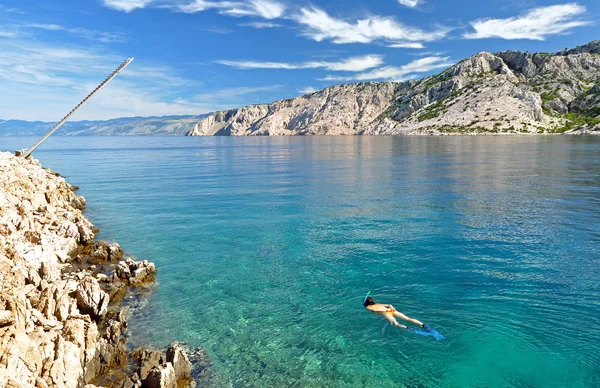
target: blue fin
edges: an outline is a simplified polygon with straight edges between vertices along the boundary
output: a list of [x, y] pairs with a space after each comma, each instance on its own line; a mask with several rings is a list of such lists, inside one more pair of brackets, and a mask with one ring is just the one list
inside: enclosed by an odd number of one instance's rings
[[424, 331], [415, 329], [409, 326], [408, 330], [420, 335], [425, 336], [431, 336], [435, 338], [435, 339], [439, 341], [444, 339], [446, 338], [435, 330], [430, 328], [429, 327], [429, 331]]

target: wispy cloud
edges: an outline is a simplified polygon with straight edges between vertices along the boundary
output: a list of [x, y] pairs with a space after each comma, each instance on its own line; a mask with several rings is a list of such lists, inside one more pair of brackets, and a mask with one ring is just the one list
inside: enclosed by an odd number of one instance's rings
[[193, 97], [191, 101], [202, 102], [219, 101], [228, 102], [235, 101], [237, 98], [258, 93], [274, 91], [281, 89], [281, 85], [265, 85], [267, 86], [246, 87], [224, 88], [211, 93], [198, 94]]
[[471, 39], [494, 38], [515, 39], [545, 40], [545, 36], [565, 33], [574, 28], [592, 24], [591, 22], [580, 18], [586, 11], [586, 7], [575, 3], [569, 3], [565, 4], [534, 8], [521, 16], [502, 19], [480, 19], [470, 23], [475, 31], [462, 35], [466, 38]]
[[21, 27], [28, 28], [33, 28], [51, 31], [58, 31], [66, 29], [63, 26], [55, 24], [39, 24], [35, 23], [33, 24], [29, 24], [21, 26]]
[[123, 43], [129, 40], [127, 36], [121, 33], [109, 32], [97, 30], [78, 27], [76, 28], [69, 28], [56, 24], [43, 24], [31, 23], [17, 26], [22, 29], [38, 29], [57, 32], [59, 31], [68, 33], [80, 38], [98, 41], [104, 43]]
[[367, 72], [357, 74], [350, 76], [328, 76], [323, 79], [325, 81], [358, 81], [379, 80], [402, 81], [416, 78], [419, 73], [425, 73], [436, 69], [445, 68], [453, 64], [449, 57], [442, 57], [434, 56], [422, 58], [401, 66], [389, 66], [383, 67]]
[[105, 6], [112, 8], [116, 10], [128, 13], [138, 9], [150, 7], [171, 9], [180, 12], [193, 14], [210, 9], [216, 9], [225, 14], [236, 17], [249, 16], [260, 17], [266, 19], [274, 19], [282, 17], [286, 8], [285, 5], [275, 0], [226, 1], [214, 0], [102, 0]]
[[368, 55], [364, 56], [352, 57], [337, 62], [323, 61], [313, 61], [298, 63], [274, 62], [248, 61], [240, 61], [220, 60], [216, 63], [241, 69], [285, 69], [289, 70], [298, 69], [309, 69], [322, 68], [333, 71], [350, 71], [354, 72], [361, 71], [379, 66], [383, 64], [383, 57], [379, 55]]
[[318, 90], [313, 87], [309, 87], [311, 86], [303, 88], [302, 89], [298, 89], [298, 92], [302, 94], [303, 95], [310, 94], [315, 92], [318, 91]]
[[144, 8], [151, 4], [154, 0], [103, 0], [103, 2], [106, 6], [114, 9], [120, 11], [126, 12], [128, 13], [136, 9]]
[[227, 28], [211, 26], [209, 27], [203, 28], [200, 30], [204, 31], [217, 34], [223, 35], [230, 34], [234, 32], [234, 30]]
[[398, 3], [405, 6], [412, 8], [414, 8], [424, 1], [421, 0], [398, 0]]
[[0, 4], [0, 11], [2, 11], [8, 13], [20, 14], [21, 15], [25, 14], [23, 11], [17, 8], [13, 7], [10, 8]]
[[391, 44], [411, 44], [422, 49], [422, 42], [434, 41], [444, 38], [450, 30], [446, 27], [431, 31], [425, 31], [415, 27], [406, 26], [391, 17], [373, 16], [353, 22], [335, 18], [329, 15], [324, 11], [315, 7], [300, 8], [300, 12], [294, 19], [304, 27], [304, 35], [316, 41], [329, 40], [336, 44], [359, 43], [369, 43], [379, 40], [383, 40]]
[[[84, 97], [125, 58], [115, 53], [89, 47], [68, 45], [55, 46], [25, 37], [0, 41], [0, 89], [12, 92], [0, 94], [0, 104], [4, 118], [12, 118], [50, 121], [59, 119]], [[211, 103], [211, 101], [191, 101], [186, 103], [179, 100], [181, 95], [197, 89], [197, 83], [178, 76], [175, 70], [165, 66], [155, 66], [140, 62], [135, 62], [77, 114], [76, 119], [105, 119], [126, 116], [134, 116], [184, 114], [198, 114], [222, 108], [222, 104]]]
[[240, 3], [234, 7], [224, 10], [223, 13], [235, 16], [256, 16], [268, 19], [275, 19], [283, 16], [285, 10], [285, 6], [279, 2], [268, 0], [252, 0], [247, 3]]
[[419, 49], [423, 49], [424, 47], [425, 46], [421, 43], [395, 43], [397, 44], [392, 44], [388, 45], [388, 47], [393, 48], [404, 48]]
[[18, 36], [18, 33], [13, 31], [10, 31], [0, 30], [0, 38], [14, 38]]
[[284, 26], [282, 25], [277, 23], [269, 22], [252, 22], [250, 23], [246, 23], [240, 24], [240, 26], [244, 26], [251, 27], [259, 29], [272, 28], [279, 28]]

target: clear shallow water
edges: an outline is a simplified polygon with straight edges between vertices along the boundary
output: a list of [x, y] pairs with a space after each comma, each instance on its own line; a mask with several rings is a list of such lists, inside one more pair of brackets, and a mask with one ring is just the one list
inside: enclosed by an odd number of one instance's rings
[[[134, 342], [165, 345], [176, 338], [207, 349], [226, 385], [247, 386], [496, 387], [595, 387], [600, 381], [600, 137], [520, 137], [397, 138], [389, 137], [203, 138], [54, 138], [35, 154], [45, 165], [64, 175], [88, 200], [90, 219], [102, 229], [100, 238], [114, 238], [131, 254], [157, 262], [159, 284], [144, 311], [132, 319]], [[388, 326], [380, 317], [366, 312], [360, 303], [368, 289], [378, 299], [435, 327], [448, 338], [443, 343]], [[28, 147], [34, 139], [0, 137], [0, 151]]]

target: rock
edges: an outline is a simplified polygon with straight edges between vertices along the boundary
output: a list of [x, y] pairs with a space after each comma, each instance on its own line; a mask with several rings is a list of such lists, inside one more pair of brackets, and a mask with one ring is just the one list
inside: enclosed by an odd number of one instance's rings
[[130, 258], [119, 262], [116, 268], [116, 274], [118, 278], [128, 281], [130, 285], [134, 286], [143, 284], [154, 280], [154, 276], [157, 272], [154, 264], [145, 260], [137, 262]]
[[76, 291], [77, 305], [81, 311], [90, 315], [97, 319], [106, 315], [109, 301], [109, 297], [107, 293], [102, 290], [97, 280], [90, 276], [86, 276], [78, 286]]
[[171, 363], [173, 366], [177, 380], [191, 377], [191, 369], [192, 365], [184, 349], [179, 345], [179, 344], [175, 343], [170, 345], [167, 349], [166, 354], [166, 361]]
[[2, 310], [1, 312], [0, 310], [0, 327], [4, 327], [5, 326], [14, 324], [15, 319], [11, 311]]
[[107, 246], [109, 254], [109, 259], [112, 261], [120, 259], [123, 255], [124, 253], [119, 244], [115, 242]]
[[71, 203], [74, 208], [80, 210], [84, 210], [86, 207], [86, 201], [84, 197], [80, 196], [75, 196], [75, 197]]
[[137, 361], [140, 378], [143, 382], [146, 379], [149, 373], [153, 368], [158, 366], [163, 363], [164, 360], [161, 352], [157, 350], [138, 349], [132, 353], [131, 358]]
[[120, 261], [122, 262], [119, 262], [116, 268], [116, 272], [118, 277], [121, 279], [127, 280], [132, 276], [131, 271], [128, 264], [124, 261]]
[[174, 369], [171, 363], [168, 362], [164, 365], [156, 366], [152, 368], [148, 374], [147, 378], [143, 380], [142, 387], [147, 388], [177, 388], [177, 380]]
[[[81, 213], [86, 201], [73, 193], [75, 189], [57, 174], [42, 168], [35, 159], [23, 159], [0, 152], [0, 281], [0, 387], [76, 388], [100, 381], [99, 377], [106, 377], [114, 387], [139, 388], [142, 384], [139, 371], [128, 370], [124, 331], [127, 326], [125, 310], [112, 308], [108, 313], [109, 294], [116, 302], [125, 295], [128, 285], [151, 281], [156, 270], [153, 264], [146, 261], [136, 262], [130, 258], [121, 262], [121, 280], [117, 275], [118, 261], [124, 253], [117, 243], [94, 242], [97, 230]], [[164, 356], [160, 352], [144, 354], [139, 369], [146, 375], [156, 366], [159, 370], [156, 380], [170, 387], [177, 375], [172, 364], [166, 365]], [[181, 374], [186, 372], [185, 357], [176, 350], [169, 354]], [[102, 279], [103, 289], [97, 279]], [[94, 266], [94, 261], [102, 262]]]
[[61, 276], [61, 272], [59, 267], [55, 263], [54, 265], [45, 261], [41, 263], [40, 270], [40, 277], [50, 283], [55, 282], [59, 280]]

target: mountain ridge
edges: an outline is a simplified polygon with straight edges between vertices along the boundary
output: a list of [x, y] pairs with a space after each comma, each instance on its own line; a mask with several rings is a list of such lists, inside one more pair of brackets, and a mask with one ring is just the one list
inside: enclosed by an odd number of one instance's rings
[[212, 136], [217, 135], [240, 136], [265, 135], [413, 135], [598, 132], [600, 128], [600, 39], [572, 49], [566, 49], [553, 54], [524, 52], [512, 50], [495, 53], [481, 52], [459, 62], [438, 74], [416, 81], [394, 82], [366, 82], [331, 86], [320, 91], [290, 99], [276, 101], [270, 104], [256, 104], [232, 110], [215, 112], [200, 121], [188, 132], [187, 136]]
[[[97, 136], [130, 136], [135, 135], [139, 136], [146, 135], [183, 136], [192, 128], [197, 121], [208, 115], [168, 116], [141, 117], [141, 116], [119, 118], [107, 120], [87, 120], [67, 122], [57, 131], [56, 135], [61, 136], [92, 135]], [[56, 122], [13, 120], [0, 120], [0, 136], [41, 136], [54, 126]]]

